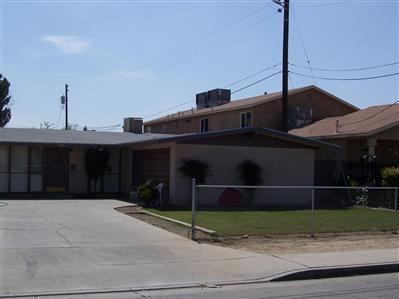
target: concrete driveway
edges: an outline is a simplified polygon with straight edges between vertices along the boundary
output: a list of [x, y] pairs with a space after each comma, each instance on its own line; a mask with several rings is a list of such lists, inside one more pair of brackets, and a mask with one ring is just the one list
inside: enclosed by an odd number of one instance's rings
[[132, 288], [188, 285], [205, 283], [230, 282], [263, 278], [273, 274], [305, 268], [303, 266], [280, 258], [196, 243], [115, 211], [114, 207], [125, 205], [126, 203], [114, 200], [2, 200], [8, 205], [0, 207], [1, 219], [1, 296], [76, 293], [126, 290]]

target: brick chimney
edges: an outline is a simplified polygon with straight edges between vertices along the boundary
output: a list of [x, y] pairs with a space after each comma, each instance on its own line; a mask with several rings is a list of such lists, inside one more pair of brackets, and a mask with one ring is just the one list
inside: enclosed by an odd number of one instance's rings
[[143, 120], [142, 118], [128, 117], [129, 118], [124, 118], [124, 122], [123, 129], [124, 132], [128, 132], [138, 134], [142, 134], [143, 132]]

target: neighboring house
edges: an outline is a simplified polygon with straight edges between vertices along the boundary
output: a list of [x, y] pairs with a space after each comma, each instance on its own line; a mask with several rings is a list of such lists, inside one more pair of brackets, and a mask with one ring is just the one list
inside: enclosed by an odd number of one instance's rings
[[[197, 108], [167, 115], [144, 123], [144, 131], [148, 133], [160, 133], [173, 134], [196, 133], [254, 126], [268, 128], [278, 130], [282, 130], [282, 99], [281, 92], [272, 93], [240, 100], [230, 101], [230, 90], [217, 89], [203, 93], [197, 95]], [[290, 90], [288, 103], [289, 109], [289, 118], [288, 122], [291, 129], [301, 127], [322, 119], [328, 117], [345, 115], [358, 110], [358, 108], [315, 86], [309, 86]]]
[[[291, 130], [290, 133], [298, 136], [307, 137], [320, 140], [339, 145], [343, 148], [341, 159], [344, 163], [346, 174], [364, 183], [371, 178], [378, 180], [381, 168], [387, 166], [399, 166], [399, 104], [387, 105], [374, 106], [340, 117], [335, 117], [327, 118], [310, 125], [303, 128]], [[320, 152], [316, 158], [320, 173], [319, 178], [324, 177], [324, 181], [320, 184], [326, 184], [333, 179], [330, 175], [333, 171], [325, 171], [328, 164], [332, 166], [336, 157], [331, 156], [331, 154]]]
[[182, 176], [177, 170], [183, 158], [196, 158], [208, 162], [211, 168], [211, 175], [205, 182], [211, 184], [241, 184], [239, 174], [235, 168], [237, 164], [245, 159], [252, 159], [264, 169], [263, 182], [267, 185], [312, 185], [314, 180], [314, 162], [315, 150], [322, 148], [326, 150], [338, 151], [339, 147], [273, 130], [253, 127], [212, 132], [202, 134], [168, 135], [139, 133], [140, 119], [126, 119], [124, 129], [131, 132], [117, 133], [103, 132], [0, 128], [0, 191], [3, 195], [22, 194], [38, 195], [59, 193], [74, 196], [88, 196], [88, 179], [85, 170], [85, 154], [88, 148], [95, 147], [107, 148], [110, 153], [109, 165], [105, 174], [99, 181], [96, 188], [92, 185], [92, 190], [97, 193], [128, 194], [133, 186], [137, 186], [151, 179], [156, 183], [165, 183], [163, 202], [176, 205], [190, 205], [191, 180]]

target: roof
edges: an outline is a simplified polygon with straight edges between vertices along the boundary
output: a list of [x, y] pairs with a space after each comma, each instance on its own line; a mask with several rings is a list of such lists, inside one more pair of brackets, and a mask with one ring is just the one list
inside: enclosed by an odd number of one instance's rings
[[36, 144], [54, 144], [77, 145], [101, 145], [105, 146], [110, 145], [120, 145], [128, 143], [133, 143], [153, 140], [173, 136], [169, 134], [140, 134], [116, 132], [83, 131], [69, 130], [37, 129], [15, 128], [0, 128], [0, 143], [13, 143]]
[[332, 150], [339, 150], [342, 148], [336, 145], [312, 139], [298, 136], [287, 133], [280, 131], [267, 128], [255, 127], [248, 127], [244, 128], [226, 129], [224, 130], [207, 132], [205, 133], [193, 133], [177, 135], [172, 136], [145, 142], [143, 143], [156, 143], [175, 142], [179, 142], [192, 141], [210, 138], [214, 137], [215, 138], [222, 136], [241, 134], [248, 133], [253, 133], [295, 143], [314, 148], [328, 148]]
[[[281, 99], [283, 93], [279, 92], [276, 92], [263, 95], [248, 98], [232, 101], [228, 103], [221, 105], [209, 108], [201, 109], [192, 109], [183, 111], [176, 113], [171, 114], [155, 119], [146, 122], [143, 124], [148, 125], [155, 124], [168, 121], [172, 121], [178, 119], [189, 118], [193, 116], [198, 116], [205, 115], [227, 111], [237, 109], [248, 108], [265, 103]], [[314, 85], [310, 85], [305, 87], [294, 89], [289, 90], [289, 95], [293, 95], [302, 92], [313, 89], [332, 97], [336, 100], [355, 110], [358, 110], [358, 108], [343, 100]]]
[[253, 132], [254, 133], [303, 145], [314, 148], [327, 147], [334, 150], [340, 149], [340, 147], [335, 145], [311, 139], [293, 135], [275, 130], [264, 128], [252, 127], [242, 128], [232, 129], [202, 133], [193, 133], [180, 135], [162, 134], [149, 134], [145, 133], [141, 134], [109, 132], [87, 131], [63, 130], [33, 129], [11, 128], [0, 128], [0, 144], [36, 144], [61, 145], [114, 146], [120, 146], [132, 144], [149, 144], [171, 142], [180, 142], [198, 140], [215, 137]]
[[330, 138], [341, 138], [351, 136], [366, 136], [374, 134], [390, 128], [399, 124], [399, 104], [393, 104], [387, 105], [374, 106], [348, 114], [344, 116], [327, 118], [316, 122], [303, 128], [291, 130], [290, 133], [296, 135], [304, 137], [319, 138], [327, 137]]

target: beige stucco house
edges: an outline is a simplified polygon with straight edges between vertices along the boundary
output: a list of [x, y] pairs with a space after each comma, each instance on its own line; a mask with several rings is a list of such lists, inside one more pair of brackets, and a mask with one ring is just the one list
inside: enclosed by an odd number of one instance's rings
[[[108, 132], [0, 128], [0, 193], [5, 196], [22, 195], [39, 196], [59, 194], [74, 197], [86, 197], [90, 188], [96, 195], [102, 194], [127, 195], [131, 189], [151, 179], [156, 183], [164, 183], [163, 202], [175, 205], [190, 205], [191, 179], [182, 176], [177, 170], [183, 158], [194, 158], [206, 161], [211, 167], [211, 176], [206, 180], [206, 184], [242, 184], [235, 168], [238, 163], [245, 159], [252, 159], [264, 169], [263, 182], [267, 185], [312, 185], [314, 181], [314, 169], [315, 151], [321, 148], [326, 150], [337, 151], [339, 147], [310, 139], [296, 136], [269, 129], [253, 127], [212, 132], [177, 135], [138, 133], [137, 127], [128, 125], [124, 127], [135, 132], [114, 133]], [[109, 158], [107, 170], [95, 186], [90, 187], [85, 167], [85, 152], [92, 147], [108, 148]], [[135, 123], [138, 119], [129, 119], [124, 124]]]

